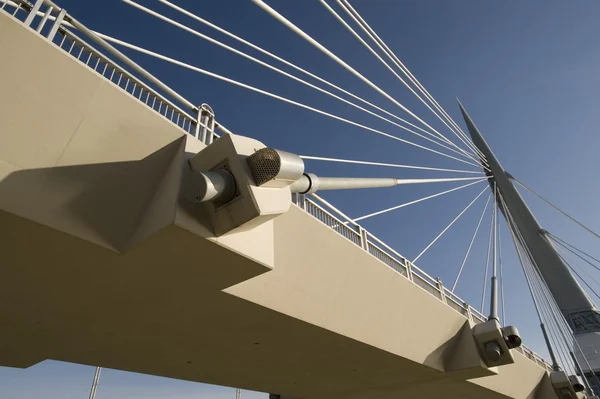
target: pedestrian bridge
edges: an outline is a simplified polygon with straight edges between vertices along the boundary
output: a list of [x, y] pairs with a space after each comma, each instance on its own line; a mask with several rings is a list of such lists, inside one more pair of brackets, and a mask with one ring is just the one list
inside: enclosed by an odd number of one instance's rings
[[192, 135], [198, 121], [168, 100], [162, 93], [126, 71], [82, 39], [61, 28], [49, 39], [2, 10], [0, 17], [0, 251], [0, 365], [25, 368], [47, 359], [65, 361], [279, 394], [299, 398], [556, 398], [547, 374], [551, 366], [524, 346], [514, 350], [514, 364], [489, 369], [481, 360], [470, 328], [486, 318], [384, 243], [316, 196], [296, 198], [288, 211], [259, 226], [217, 237], [200, 222], [197, 209], [180, 196], [183, 159], [206, 146]]

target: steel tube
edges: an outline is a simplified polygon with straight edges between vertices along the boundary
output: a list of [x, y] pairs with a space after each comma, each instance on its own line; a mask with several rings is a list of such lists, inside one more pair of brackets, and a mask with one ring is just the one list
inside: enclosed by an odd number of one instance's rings
[[231, 173], [224, 169], [213, 171], [207, 171], [203, 172], [193, 171], [200, 177], [196, 181], [195, 201], [200, 202], [212, 201], [220, 199], [226, 201], [234, 196], [236, 186], [235, 181]]
[[498, 315], [497, 286], [497, 278], [494, 274], [491, 279], [491, 292], [490, 311], [490, 315], [487, 319], [494, 319], [498, 321], [499, 321]]
[[398, 185], [398, 179], [394, 178], [346, 178], [324, 177], [318, 177], [313, 174], [305, 174], [290, 186], [292, 193], [300, 193], [304, 194], [309, 193], [313, 193], [319, 190], [337, 190], [348, 189], [371, 188], [390, 187]]

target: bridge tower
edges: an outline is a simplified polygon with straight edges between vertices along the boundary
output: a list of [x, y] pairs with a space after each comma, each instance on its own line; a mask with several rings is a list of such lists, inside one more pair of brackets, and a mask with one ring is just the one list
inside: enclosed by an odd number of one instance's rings
[[[512, 176], [505, 171], [493, 153], [485, 140], [460, 102], [458, 102], [473, 142], [479, 150], [486, 158], [489, 168], [487, 174], [494, 177], [489, 181], [493, 191], [494, 181], [499, 195], [521, 235], [540, 273], [574, 334], [574, 338], [581, 348], [596, 375], [600, 375], [600, 358], [595, 353], [595, 348], [600, 348], [600, 313], [594, 304], [570, 272], [568, 267], [547, 238], [544, 231], [512, 183]], [[597, 379], [591, 378], [590, 383]]]

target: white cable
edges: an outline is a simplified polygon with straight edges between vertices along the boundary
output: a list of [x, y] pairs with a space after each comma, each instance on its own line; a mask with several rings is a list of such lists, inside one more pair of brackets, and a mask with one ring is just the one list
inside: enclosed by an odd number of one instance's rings
[[412, 262], [414, 265], [418, 259], [448, 230], [473, 204], [488, 188], [484, 188], [458, 215], [431, 241], [429, 245], [426, 246]]
[[381, 131], [338, 116], [289, 99], [255, 87], [211, 72], [157, 53], [135, 45], [130, 44], [103, 34], [97, 34], [101, 37], [106, 40], [145, 54], [174, 64], [206, 75], [267, 96], [314, 112], [340, 121], [393, 139], [442, 156], [456, 160], [460, 162], [476, 166], [472, 163], [412, 142], [411, 142]]
[[[586, 364], [588, 369], [594, 376], [596, 381], [600, 386], [600, 380], [596, 374], [593, 370], [588, 360], [588, 357], [584, 353], [571, 328], [568, 324], [561, 310], [560, 310], [556, 301], [552, 295], [549, 288], [543, 280], [543, 284], [548, 297], [549, 297], [548, 301], [554, 309], [555, 314], [558, 314], [558, 319], [562, 324], [563, 330], [566, 331], [566, 335], [570, 336], [572, 339], [572, 341], [577, 347]], [[587, 376], [584, 377], [587, 379]]]
[[[509, 226], [509, 232], [511, 233], [516, 252], [520, 261], [531, 297], [540, 323], [547, 327], [547, 334], [551, 334], [550, 328], [545, 321], [545, 314], [544, 316], [538, 302], [537, 293], [534, 288], [529, 272], [526, 265], [526, 257], [522, 254], [522, 250], [514, 231], [516, 227], [513, 228], [510, 219], [507, 217], [507, 223]], [[564, 365], [564, 360], [561, 353], [554, 350], [550, 341], [550, 335], [548, 335], [547, 345], [549, 346], [548, 350], [556, 355], [558, 354], [561, 361]], [[553, 367], [559, 367], [556, 356], [554, 356], [554, 360]], [[552, 331], [552, 338], [554, 335]]]
[[[582, 354], [581, 348], [575, 339], [562, 314], [558, 309], [558, 307], [552, 295], [546, 296], [546, 300], [542, 297], [546, 295], [543, 289], [544, 285], [548, 291], [548, 288], [540, 274], [535, 272], [533, 264], [533, 258], [527, 248], [524, 240], [517, 229], [516, 225], [512, 216], [502, 200], [501, 202], [507, 219], [507, 223], [514, 242], [516, 250], [522, 265], [523, 269], [532, 298], [541, 323], [543, 323], [548, 327], [547, 331], [551, 335], [557, 349], [556, 353], [562, 361], [563, 369], [567, 369], [563, 366], [570, 363], [564, 361], [562, 349], [563, 350], [560, 340], [556, 337], [554, 328], [552, 322], [553, 319], [568, 348], [568, 343], [566, 335], [570, 335], [578, 347]], [[538, 301], [541, 303], [546, 303], [550, 304], [550, 309], [546, 310], [546, 315], [549, 311], [552, 317], [543, 316], [548, 320], [545, 324], [538, 306]], [[525, 256], [521, 254], [521, 251], [520, 246], [523, 251], [527, 253], [528, 267], [524, 260]], [[532, 279], [536, 281], [538, 285], [538, 291], [537, 295], [533, 284]], [[538, 276], [537, 280], [530, 276], [530, 272]], [[584, 354], [583, 356], [590, 370], [592, 370]], [[517, 234], [521, 242], [518, 244]], [[566, 326], [567, 334], [563, 331]], [[538, 293], [541, 288], [543, 293]], [[559, 316], [556, 316], [555, 312], [558, 312]], [[554, 305], [554, 311], [551, 309]]]
[[490, 224], [490, 229], [488, 243], [488, 247], [487, 251], [485, 269], [483, 287], [482, 293], [481, 312], [482, 313], [484, 312], [485, 300], [486, 289], [487, 285], [487, 281], [489, 266], [490, 255], [492, 242], [492, 230], [494, 225], [493, 222], [493, 215], [492, 213], [492, 218]]
[[551, 336], [558, 353], [561, 360], [563, 370], [572, 375], [573, 374], [573, 368], [571, 365], [571, 360], [568, 354], [570, 348], [566, 339], [549, 304], [548, 300], [544, 298], [544, 292], [538, 276], [533, 265], [529, 262], [527, 268], [534, 284], [534, 289], [537, 293], [538, 301], [544, 315], [545, 323]]
[[600, 239], [600, 235], [589, 228], [571, 216], [549, 201], [515, 178], [513, 176], [513, 180], [530, 192], [535, 195], [539, 198], [571, 220], [595, 236]]
[[[600, 295], [590, 286], [586, 280], [582, 278], [576, 270], [571, 266], [571, 262], [568, 262], [566, 258], [564, 257], [565, 253], [562, 249], [551, 244], [557, 252], [559, 256], [563, 261], [569, 268], [579, 279], [579, 280], [583, 282], [598, 299], [600, 299]], [[581, 270], [597, 284], [600, 286], [600, 283], [591, 276], [576, 262], [572, 261], [573, 265], [574, 264]]]
[[[517, 228], [511, 213], [508, 208], [504, 205], [504, 201], [500, 193], [502, 205], [510, 225], [514, 231], [513, 238], [516, 234], [520, 241], [520, 245], [527, 256], [529, 268], [534, 277], [531, 277], [538, 286], [538, 294], [540, 303], [550, 305], [546, 311], [552, 317], [547, 317], [548, 323], [549, 331], [554, 337], [554, 341], [559, 351], [558, 354], [562, 360], [563, 366], [570, 365], [570, 360], [566, 362], [562, 357], [561, 352], [563, 349], [560, 339], [556, 338], [553, 331], [555, 325], [558, 330], [557, 336], [562, 336], [567, 352], [570, 350], [569, 343], [566, 336], [570, 336], [580, 349], [579, 345], [575, 339], [572, 332], [566, 323], [564, 316], [560, 311], [557, 304], [539, 270], [535, 263], [535, 261], [524, 240]], [[551, 324], [553, 320], [555, 324]], [[523, 270], [527, 273], [526, 269]], [[536, 300], [534, 295], [534, 301]]]
[[353, 219], [353, 222], [355, 222], [376, 216], [395, 210], [414, 204], [433, 198], [467, 187], [487, 180], [487, 178], [481, 178], [483, 179], [473, 182], [448, 190], [416, 200], [406, 203], [385, 209], [375, 212]]
[[586, 259], [577, 253], [578, 252], [592, 259], [600, 264], [600, 260], [585, 252], [562, 239], [552, 234], [553, 233], [546, 232], [548, 236], [564, 248], [568, 250], [572, 253], [577, 256], [596, 269], [600, 271], [600, 267], [592, 263], [587, 259]]
[[481, 171], [473, 171], [450, 169], [418, 166], [386, 163], [366, 161], [354, 160], [340, 159], [336, 158], [320, 157], [312, 156], [300, 155], [300, 158], [308, 160], [322, 161], [342, 163], [355, 164], [377, 166], [391, 167], [400, 168], [412, 169], [425, 170], [437, 171], [450, 172], [462, 173], [475, 174], [481, 174]]
[[463, 259], [463, 261], [460, 267], [457, 275], [451, 290], [451, 292], [454, 292], [462, 272], [467, 260], [481, 224], [489, 204], [491, 197], [490, 193], [487, 200], [484, 208], [475, 230], [467, 250]]
[[[477, 147], [473, 145], [465, 133], [431, 95], [418, 80], [387, 45], [361, 16], [350, 4], [347, 0], [344, 0], [344, 3], [347, 8], [359, 21], [355, 20], [359, 25], [384, 52], [409, 79], [430, 101], [441, 113], [445, 115], [448, 121], [451, 122], [467, 141], [470, 145], [469, 147], [475, 150], [483, 159], [487, 163], [485, 157]], [[337, 1], [341, 5], [340, 0]]]
[[442, 147], [448, 150], [476, 161], [477, 160], [425, 136], [369, 110], [339, 96], [282, 70], [258, 59], [250, 55], [225, 44], [184, 25], [130, 0], [121, 0], [125, 3], [176, 27], [218, 46], [269, 69], [300, 83], [311, 88], [334, 98], [362, 111], [370, 114], [415, 135]]
[[261, 0], [251, 0], [270, 15], [307, 41], [315, 47], [335, 61], [364, 82], [410, 115], [432, 131], [442, 135], [440, 133], [416, 115], [386, 92], [380, 88], [337, 56], [291, 22], [271, 7]]
[[372, 108], [382, 112], [415, 128], [422, 131], [427, 134], [431, 134], [431, 133], [423, 129], [372, 103], [320, 77], [262, 48], [216, 25], [166, 0], [159, 0], [160, 2], [197, 21], [216, 30], [221, 33], [230, 37], [288, 66], [297, 70], [302, 73], [323, 83], [372, 107]]
[[[439, 116], [414, 90], [411, 86], [407, 84], [387, 62], [363, 39], [328, 3], [324, 0], [320, 0], [321, 3], [338, 21], [356, 38], [385, 66], [395, 75], [397, 79], [407, 87], [422, 103], [428, 107], [430, 111], [434, 113], [451, 131], [453, 129], [442, 119]], [[442, 135], [441, 138], [449, 144], [450, 144], [462, 152], [471, 159], [476, 160], [468, 153], [451, 141]], [[340, 3], [341, 7], [345, 7], [344, 5]]]
[[[454, 130], [437, 112], [432, 109], [428, 103], [423, 100], [419, 94], [415, 92], [413, 88], [403, 79], [395, 71], [359, 34], [342, 18], [323, 0], [320, 0], [323, 5], [369, 50], [398, 78], [426, 107], [461, 141], [465, 144], [467, 149], [469, 149], [475, 156], [478, 153], [463, 139]], [[387, 54], [385, 49], [381, 46], [373, 36], [361, 23], [346, 6], [346, 5], [339, 0], [337, 0], [338, 3], [344, 10], [363, 30], [375, 43], [383, 52]], [[450, 140], [446, 138], [446, 141], [455, 145]], [[407, 77], [409, 76], [405, 73], [404, 73]], [[392, 59], [394, 63], [396, 62]]]

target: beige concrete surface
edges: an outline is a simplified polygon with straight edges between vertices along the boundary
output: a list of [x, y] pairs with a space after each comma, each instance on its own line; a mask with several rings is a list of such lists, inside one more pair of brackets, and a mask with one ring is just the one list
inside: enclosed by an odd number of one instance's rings
[[[382, 398], [532, 398], [546, 371], [516, 352], [517, 363], [494, 370], [484, 369], [471, 355], [452, 363], [458, 346], [469, 350], [468, 335], [464, 335], [466, 318], [295, 206], [288, 212], [248, 232], [215, 237], [198, 221], [193, 205], [178, 197], [183, 153], [196, 151], [203, 145], [187, 139], [182, 131], [129, 95], [0, 12], [0, 52], [4, 58], [0, 65], [0, 278], [0, 366], [27, 367], [47, 358], [307, 398], [373, 399]], [[450, 363], [472, 368], [462, 373], [446, 373]]]

